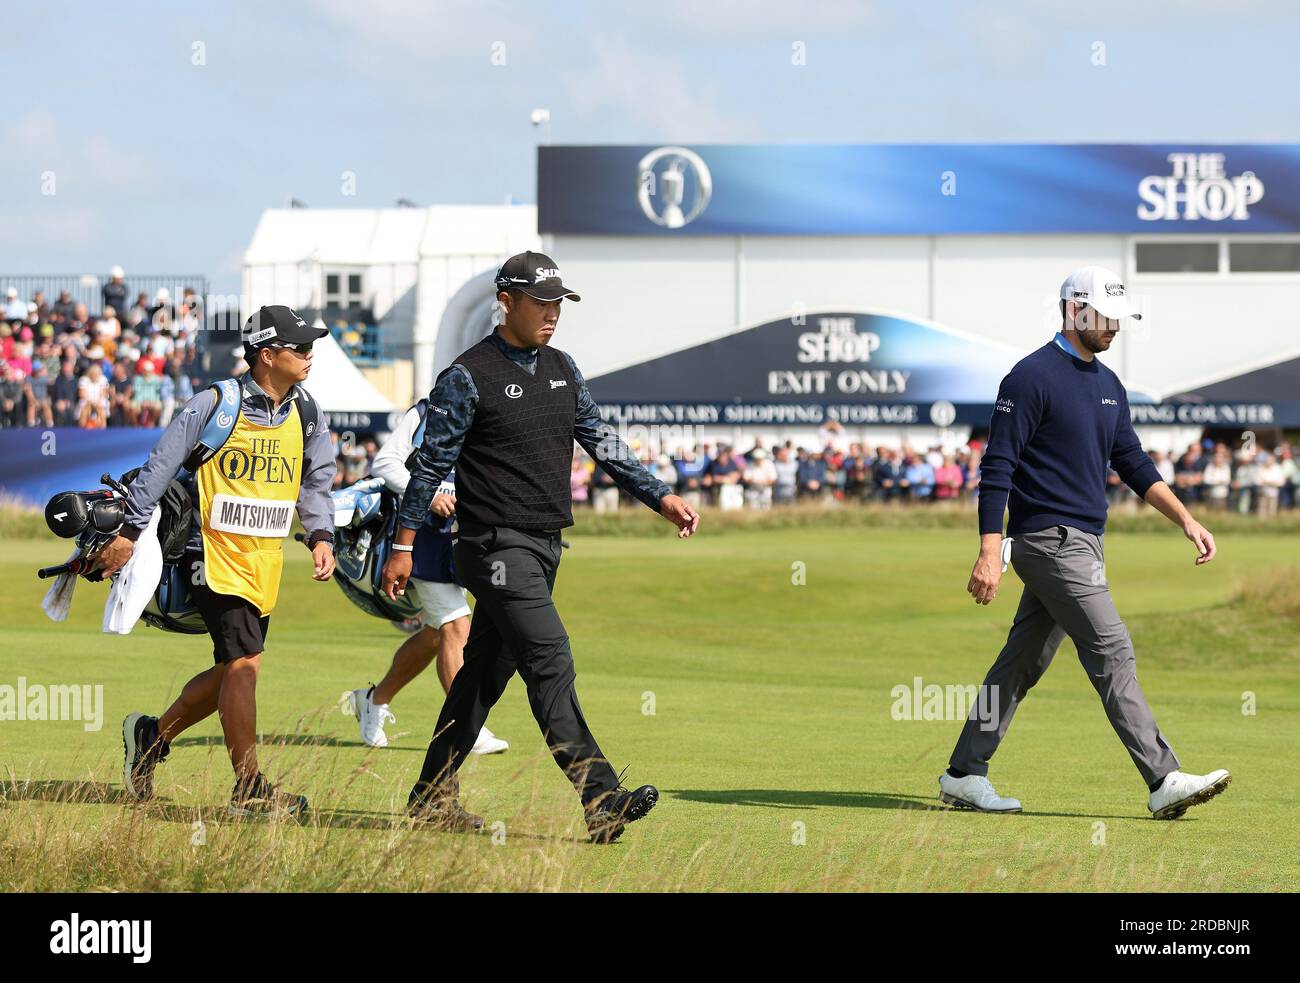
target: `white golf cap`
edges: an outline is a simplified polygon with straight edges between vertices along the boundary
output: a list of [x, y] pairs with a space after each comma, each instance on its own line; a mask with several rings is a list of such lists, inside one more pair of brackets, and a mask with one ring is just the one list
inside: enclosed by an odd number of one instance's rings
[[124, 270], [120, 265], [116, 265], [111, 268], [110, 273], [112, 278], [120, 279], [124, 277]]
[[1105, 317], [1118, 319], [1128, 317], [1138, 319], [1142, 316], [1128, 299], [1126, 288], [1118, 274], [1099, 266], [1088, 266], [1075, 271], [1062, 283], [1059, 298], [1088, 304]]

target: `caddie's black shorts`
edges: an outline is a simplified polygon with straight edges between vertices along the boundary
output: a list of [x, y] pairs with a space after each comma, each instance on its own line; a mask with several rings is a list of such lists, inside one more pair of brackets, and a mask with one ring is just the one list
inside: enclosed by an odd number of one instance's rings
[[238, 658], [262, 653], [269, 628], [269, 615], [261, 615], [257, 607], [242, 597], [217, 593], [207, 586], [202, 564], [202, 553], [186, 553], [186, 570], [190, 585], [191, 597], [214, 643], [213, 655], [215, 664], [224, 664]]

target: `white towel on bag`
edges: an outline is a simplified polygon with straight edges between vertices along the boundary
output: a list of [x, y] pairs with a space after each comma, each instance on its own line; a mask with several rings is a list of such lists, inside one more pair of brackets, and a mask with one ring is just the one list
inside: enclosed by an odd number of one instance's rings
[[155, 507], [148, 525], [137, 540], [132, 557], [114, 579], [105, 605], [102, 629], [104, 633], [129, 634], [159, 586], [163, 568], [163, 557], [157, 531], [162, 509]]
[[[57, 622], [65, 621], [69, 614], [78, 575], [66, 572], [57, 576], [42, 601], [42, 608], [50, 619]], [[70, 562], [79, 555], [79, 549], [75, 547], [66, 562]]]

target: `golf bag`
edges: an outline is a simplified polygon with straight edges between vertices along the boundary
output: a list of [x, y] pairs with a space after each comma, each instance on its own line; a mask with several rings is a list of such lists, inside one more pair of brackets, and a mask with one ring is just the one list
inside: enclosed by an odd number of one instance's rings
[[[88, 581], [97, 582], [103, 579], [99, 571], [92, 569], [94, 556], [118, 534], [123, 523], [125, 498], [131, 482], [140, 471], [137, 467], [115, 480], [108, 474], [100, 476], [106, 490], [60, 493], [52, 497], [45, 509], [46, 524], [58, 537], [76, 540], [77, 554], [65, 564], [39, 570], [38, 577], [45, 579], [67, 573], [84, 576]], [[140, 617], [148, 624], [164, 630], [188, 634], [202, 634], [207, 630], [191, 598], [183, 561], [194, 518], [194, 509], [189, 493], [179, 481], [173, 479], [159, 503], [158, 536], [163, 558], [163, 572], [158, 586]]]
[[[185, 554], [197, 516], [193, 498], [186, 485], [194, 473], [221, 450], [233, 431], [241, 412], [244, 385], [240, 379], [226, 379], [213, 384], [216, 396], [198, 440], [159, 502], [161, 510], [158, 533], [163, 555], [163, 572], [157, 589], [141, 615], [143, 621], [163, 630], [189, 634], [203, 634], [207, 629], [191, 600]], [[100, 477], [107, 491], [59, 493], [46, 506], [46, 521], [52, 531], [62, 538], [76, 538], [79, 553], [66, 564], [37, 571], [42, 579], [66, 573], [78, 574], [93, 582], [103, 579], [92, 567], [92, 557], [119, 533], [123, 520], [123, 502], [130, 484], [141, 469], [135, 468], [115, 482], [108, 473]], [[305, 444], [315, 423], [309, 423], [302, 405], [314, 405], [311, 395], [299, 385], [292, 390], [303, 400], [298, 414]]]
[[396, 623], [406, 622], [419, 617], [419, 605], [409, 594], [393, 601], [382, 590], [382, 569], [390, 554], [401, 498], [386, 487], [382, 479], [370, 477], [331, 493], [335, 507], [335, 552], [336, 570], [333, 578], [351, 602], [366, 613]]

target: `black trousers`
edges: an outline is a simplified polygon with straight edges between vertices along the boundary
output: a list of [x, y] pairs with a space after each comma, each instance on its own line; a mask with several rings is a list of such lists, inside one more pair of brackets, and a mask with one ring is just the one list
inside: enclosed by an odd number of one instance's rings
[[575, 690], [575, 670], [569, 639], [551, 597], [562, 550], [560, 532], [531, 532], [505, 527], [482, 526], [461, 521], [454, 556], [459, 581], [474, 595], [476, 602], [462, 667], [454, 679], [444, 704], [412, 799], [447, 782], [465, 760], [492, 708], [517, 670], [525, 682], [532, 712], [556, 761], [574, 785], [585, 804], [618, 786], [617, 776], [601, 752], [585, 721]]

